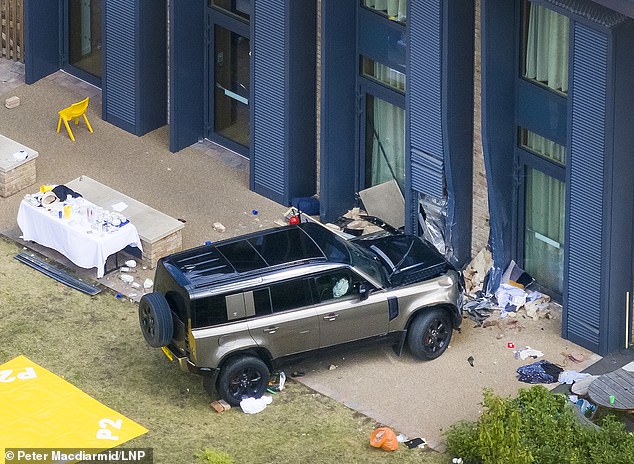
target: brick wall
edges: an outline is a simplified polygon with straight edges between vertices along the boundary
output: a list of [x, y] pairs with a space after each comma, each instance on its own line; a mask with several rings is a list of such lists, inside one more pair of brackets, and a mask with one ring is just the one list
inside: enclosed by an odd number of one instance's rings
[[473, 179], [473, 210], [472, 255], [474, 255], [487, 244], [489, 235], [489, 212], [487, 190], [487, 183], [484, 164], [481, 131], [481, 53], [480, 30], [480, 0], [476, 0], [475, 48], [474, 75], [474, 112]]

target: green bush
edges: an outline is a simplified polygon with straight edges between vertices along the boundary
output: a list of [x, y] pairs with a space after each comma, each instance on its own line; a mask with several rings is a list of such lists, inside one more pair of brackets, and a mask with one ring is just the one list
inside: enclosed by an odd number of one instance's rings
[[627, 432], [623, 424], [611, 416], [604, 418], [599, 429], [582, 425], [565, 396], [552, 394], [541, 385], [520, 391], [516, 399], [496, 397], [489, 389], [484, 391], [483, 412], [478, 422], [461, 422], [451, 427], [446, 434], [448, 450], [455, 456], [461, 456], [465, 463], [500, 464], [634, 464], [634, 436]]
[[205, 448], [194, 456], [202, 463], [205, 464], [234, 464], [232, 457], [228, 454], [222, 451], [214, 450], [216, 449]]

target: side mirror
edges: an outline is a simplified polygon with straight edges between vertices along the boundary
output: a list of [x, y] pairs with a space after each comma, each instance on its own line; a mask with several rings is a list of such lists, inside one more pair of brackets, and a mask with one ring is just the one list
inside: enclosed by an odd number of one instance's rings
[[360, 283], [359, 286], [359, 297], [361, 301], [366, 300], [369, 296], [371, 290], [366, 283]]

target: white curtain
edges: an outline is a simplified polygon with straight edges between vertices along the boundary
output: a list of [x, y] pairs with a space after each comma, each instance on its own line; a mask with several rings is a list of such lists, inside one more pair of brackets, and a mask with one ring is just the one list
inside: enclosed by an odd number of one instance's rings
[[568, 89], [568, 63], [569, 41], [569, 21], [566, 17], [544, 7], [528, 2], [530, 10], [526, 48], [525, 77], [539, 81], [551, 88], [566, 93]]
[[[367, 96], [372, 99], [372, 113], [367, 116], [372, 119], [368, 122], [367, 131], [372, 144], [366, 148], [371, 155], [370, 166], [366, 166], [370, 173], [371, 185], [376, 185], [390, 180], [395, 179], [403, 192], [405, 181], [405, 112], [403, 108], [394, 105], [374, 96]], [[383, 64], [374, 62], [373, 78], [390, 87], [405, 92], [406, 75]]]
[[560, 181], [532, 168], [528, 168], [526, 175], [525, 236], [524, 265], [525, 270], [536, 279], [538, 283], [561, 294], [563, 289], [564, 243], [565, 217], [565, 184]]
[[364, 5], [368, 7], [379, 11], [385, 14], [392, 19], [402, 22], [406, 21], [407, 0], [364, 0]]
[[561, 145], [555, 142], [530, 131], [524, 129], [525, 131], [525, 139], [524, 143], [527, 148], [536, 153], [559, 164], [564, 165], [566, 164], [565, 155], [565, 148]]
[[385, 65], [375, 62], [374, 64], [373, 77], [377, 80], [389, 86], [390, 87], [403, 92], [405, 91], [406, 78], [405, 74], [395, 70]]
[[365, 168], [371, 170], [371, 184], [375, 185], [394, 179], [398, 182], [402, 192], [404, 191], [405, 175], [405, 113], [404, 109], [387, 102], [376, 97], [367, 97], [373, 99], [373, 114], [367, 128], [370, 133], [371, 141], [371, 165]]

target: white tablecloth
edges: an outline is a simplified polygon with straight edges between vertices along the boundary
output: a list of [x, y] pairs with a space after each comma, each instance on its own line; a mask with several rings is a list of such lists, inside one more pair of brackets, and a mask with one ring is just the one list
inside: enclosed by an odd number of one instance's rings
[[57, 216], [53, 216], [45, 207], [36, 207], [23, 200], [20, 205], [17, 218], [17, 222], [21, 230], [25, 241], [32, 241], [53, 249], [61, 253], [78, 266], [84, 268], [97, 268], [97, 278], [103, 277], [107, 258], [129, 245], [142, 249], [140, 239], [136, 227], [130, 223], [118, 228], [113, 232], [100, 232], [92, 231], [88, 223], [78, 219], [61, 219]]

